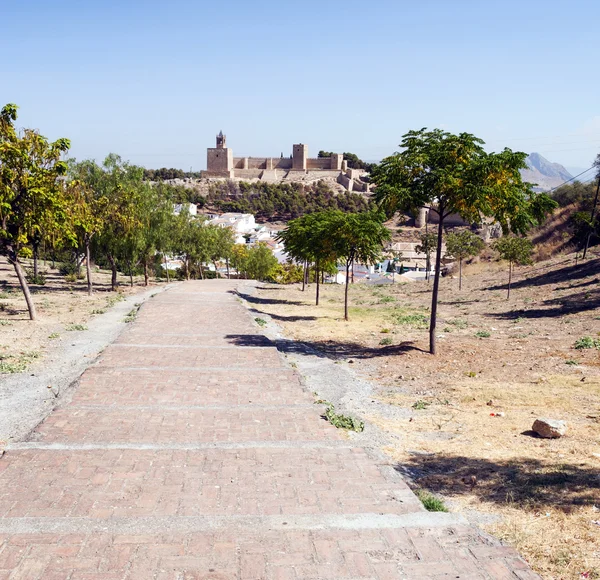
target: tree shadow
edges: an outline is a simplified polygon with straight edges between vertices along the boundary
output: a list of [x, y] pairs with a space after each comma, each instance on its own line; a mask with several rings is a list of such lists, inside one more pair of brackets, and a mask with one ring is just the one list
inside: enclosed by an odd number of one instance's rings
[[[597, 275], [600, 270], [600, 259], [597, 258], [584, 263], [574, 264], [557, 269], [552, 269], [534, 276], [531, 276], [514, 282], [510, 285], [514, 289], [553, 284], [558, 284], [589, 277], [587, 276]], [[507, 290], [507, 283], [508, 282], [488, 287], [489, 290]]]
[[264, 298], [255, 296], [235, 290], [227, 291], [241, 298], [252, 304], [274, 304], [301, 305], [305, 305], [303, 302], [280, 299]]
[[334, 341], [296, 341], [288, 339], [278, 339], [272, 340], [262, 335], [240, 334], [226, 335], [227, 340], [236, 346], [273, 347], [286, 354], [299, 354], [316, 356], [333, 360], [352, 359], [368, 359], [385, 356], [393, 356], [415, 351], [426, 352], [409, 342], [405, 342], [398, 345], [392, 345], [376, 347], [368, 347], [357, 343]]
[[413, 455], [407, 463], [395, 466], [397, 471], [404, 472], [408, 471], [420, 486], [443, 495], [456, 496], [467, 494], [476, 496], [483, 502], [493, 502], [499, 504], [514, 503], [533, 508], [554, 507], [567, 512], [577, 507], [597, 504], [600, 496], [600, 469], [591, 467], [552, 463], [530, 458], [518, 458], [503, 460], [492, 460], [453, 455], [436, 455]]
[[551, 318], [593, 310], [600, 308], [600, 287], [591, 290], [583, 291], [567, 296], [559, 297], [546, 300], [542, 303], [547, 308], [525, 308], [499, 313], [487, 313], [485, 316], [498, 319], [503, 319], [514, 320], [518, 318]]

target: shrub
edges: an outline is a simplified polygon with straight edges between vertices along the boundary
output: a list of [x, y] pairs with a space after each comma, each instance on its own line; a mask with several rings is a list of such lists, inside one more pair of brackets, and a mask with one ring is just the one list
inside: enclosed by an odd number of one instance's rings
[[449, 512], [442, 500], [430, 493], [423, 490], [417, 490], [416, 494], [419, 499], [422, 503], [426, 510], [432, 512]]
[[475, 336], [481, 338], [489, 338], [491, 335], [491, 333], [487, 331], [479, 331], [475, 333]]
[[380, 340], [379, 344], [383, 346], [391, 345], [393, 341], [392, 340], [391, 338], [387, 337]]
[[600, 339], [596, 339], [589, 336], [578, 338], [574, 344], [574, 348], [579, 350], [584, 349], [590, 349], [595, 348], [600, 349]]
[[267, 321], [261, 318], [255, 318], [255, 322], [260, 326], [262, 327], [266, 325], [267, 325]]
[[45, 272], [38, 272], [38, 275], [34, 274], [33, 269], [26, 269], [26, 279], [29, 284], [38, 285], [46, 285], [46, 279]]

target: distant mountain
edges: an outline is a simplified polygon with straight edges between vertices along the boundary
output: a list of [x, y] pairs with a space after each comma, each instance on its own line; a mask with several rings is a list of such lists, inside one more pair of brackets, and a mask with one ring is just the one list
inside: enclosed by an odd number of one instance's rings
[[526, 159], [528, 169], [521, 170], [522, 180], [535, 184], [534, 190], [538, 191], [547, 191], [556, 187], [573, 177], [564, 166], [549, 161], [539, 154], [534, 152], [529, 155]]

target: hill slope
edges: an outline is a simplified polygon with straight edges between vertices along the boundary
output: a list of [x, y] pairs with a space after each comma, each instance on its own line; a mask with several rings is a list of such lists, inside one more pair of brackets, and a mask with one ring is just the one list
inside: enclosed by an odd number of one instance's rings
[[529, 155], [526, 160], [529, 169], [522, 170], [521, 173], [524, 180], [537, 185], [533, 188], [537, 191], [547, 191], [560, 185], [573, 177], [563, 166], [557, 163], [550, 162], [538, 153], [533, 152]]

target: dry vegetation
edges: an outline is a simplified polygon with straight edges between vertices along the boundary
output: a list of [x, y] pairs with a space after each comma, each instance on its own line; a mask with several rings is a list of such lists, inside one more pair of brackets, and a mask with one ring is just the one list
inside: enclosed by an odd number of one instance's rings
[[[447, 278], [442, 280], [438, 357], [426, 353], [430, 288], [425, 281], [382, 286], [357, 283], [351, 287], [350, 323], [343, 323], [342, 287], [328, 285], [323, 289], [321, 306], [314, 307], [314, 286], [303, 294], [298, 286], [280, 287], [265, 285], [252, 306], [282, 324], [288, 337], [311, 344], [333, 359], [355, 361], [353, 367], [376, 383], [380, 400], [409, 410], [392, 421], [375, 415], [366, 419], [399, 436], [399, 443], [385, 449], [402, 469], [410, 469], [415, 485], [443, 495], [452, 509], [482, 512], [495, 517], [479, 517], [491, 532], [516, 546], [544, 578], [600, 578], [600, 349], [574, 349], [575, 342], [584, 336], [600, 338], [600, 259], [597, 254], [583, 264], [575, 265], [573, 254], [518, 270], [510, 301], [506, 301], [506, 271], [500, 263], [479, 263], [467, 268], [462, 290], [459, 294], [457, 280]], [[529, 430], [535, 418], [542, 416], [567, 420], [568, 436], [554, 440], [539, 439]]]
[[128, 295], [145, 289], [139, 282], [131, 288], [128, 284], [129, 280], [124, 277], [117, 293], [110, 291], [110, 272], [100, 270], [94, 273], [95, 290], [92, 296], [88, 296], [85, 280], [81, 279], [71, 283], [48, 263], [41, 266], [41, 271], [46, 273], [46, 285], [30, 285], [39, 318], [35, 323], [30, 321], [26, 305], [13, 268], [4, 259], [0, 263], [0, 374], [22, 372], [34, 363], [42, 361], [45, 355], [54, 347], [68, 340], [72, 333], [84, 330], [90, 318], [103, 313], [114, 304]]

